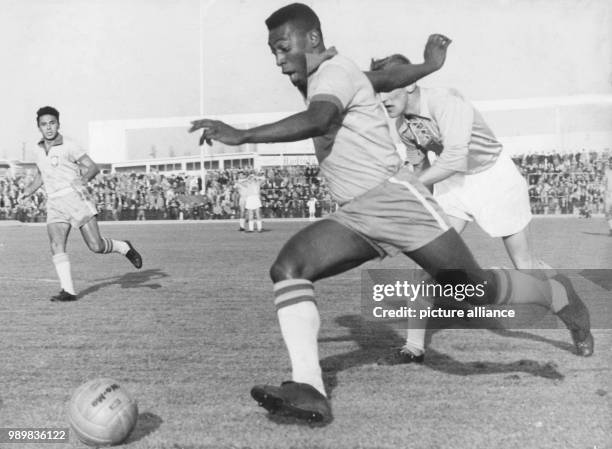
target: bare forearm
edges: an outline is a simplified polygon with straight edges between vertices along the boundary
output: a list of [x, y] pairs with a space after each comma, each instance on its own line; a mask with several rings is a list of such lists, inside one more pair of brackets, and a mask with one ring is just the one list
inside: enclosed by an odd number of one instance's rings
[[84, 184], [86, 184], [94, 178], [95, 178], [100, 171], [99, 167], [96, 165], [92, 165], [94, 166], [86, 166], [86, 170], [84, 174], [83, 172], [81, 177]]
[[428, 187], [432, 186], [437, 183], [446, 179], [456, 173], [456, 171], [442, 168], [441, 168], [434, 165], [421, 172], [418, 176], [419, 180], [426, 186]]
[[429, 63], [423, 63], [421, 64], [402, 64], [392, 66], [384, 70], [367, 72], [366, 73], [372, 84], [376, 92], [387, 92], [407, 86], [434, 72], [441, 68]]
[[277, 122], [260, 126], [242, 131], [244, 140], [244, 143], [260, 143], [289, 142], [302, 140], [323, 135], [327, 130], [325, 125], [313, 119], [311, 115], [306, 111], [288, 117]]

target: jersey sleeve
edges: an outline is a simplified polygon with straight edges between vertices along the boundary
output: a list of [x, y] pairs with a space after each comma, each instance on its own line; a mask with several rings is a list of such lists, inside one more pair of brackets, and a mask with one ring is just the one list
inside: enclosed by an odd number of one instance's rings
[[326, 64], [319, 68], [319, 72], [308, 86], [308, 99], [310, 102], [319, 101], [326, 101], [334, 103], [341, 111], [345, 111], [356, 93], [357, 89], [348, 72], [343, 68], [334, 64]]
[[83, 156], [87, 154], [86, 150], [79, 144], [73, 141], [69, 141], [68, 146], [68, 155], [72, 162], [76, 162], [77, 161]]
[[462, 98], [458, 96], [450, 94], [437, 100], [435, 106], [430, 108], [433, 117], [439, 128], [443, 143], [443, 150], [433, 165], [442, 168], [462, 172], [467, 172], [468, 168], [468, 152], [471, 136], [474, 118], [474, 111], [470, 104]]

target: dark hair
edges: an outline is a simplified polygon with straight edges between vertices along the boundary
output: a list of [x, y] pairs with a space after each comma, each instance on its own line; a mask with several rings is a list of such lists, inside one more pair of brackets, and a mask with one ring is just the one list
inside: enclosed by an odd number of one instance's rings
[[400, 54], [393, 54], [388, 57], [376, 60], [377, 59], [371, 59], [370, 70], [373, 71], [383, 70], [389, 66], [393, 65], [404, 64], [411, 64], [410, 60], [406, 57]]
[[301, 30], [306, 31], [310, 31], [315, 30], [321, 33], [321, 27], [319, 19], [315, 12], [309, 6], [299, 3], [292, 3], [277, 10], [266, 19], [265, 23], [269, 31], [279, 27], [287, 23], [291, 23]]
[[41, 116], [46, 115], [50, 115], [55, 116], [59, 123], [59, 119], [60, 115], [58, 110], [51, 106], [45, 106], [38, 109], [37, 114], [36, 120], [37, 126]]

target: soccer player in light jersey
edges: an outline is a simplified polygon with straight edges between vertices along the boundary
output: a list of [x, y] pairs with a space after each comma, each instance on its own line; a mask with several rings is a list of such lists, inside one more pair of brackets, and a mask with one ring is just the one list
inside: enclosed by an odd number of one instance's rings
[[[407, 88], [402, 88], [379, 94], [390, 117], [395, 120], [395, 125], [399, 135], [411, 155], [416, 156], [417, 175], [422, 183], [433, 189], [434, 197], [447, 215], [450, 224], [461, 234], [469, 221], [474, 221], [492, 237], [501, 237], [515, 268], [524, 269], [541, 268], [530, 249], [527, 226], [532, 219], [527, 183], [489, 127], [478, 110], [456, 90], [445, 88], [423, 88], [415, 84]], [[393, 353], [386, 361], [391, 364], [417, 362], [423, 362], [425, 328], [409, 328], [406, 345]], [[395, 54], [383, 59], [371, 61], [371, 70], [382, 70], [396, 64], [410, 64], [409, 60], [403, 55]], [[429, 166], [427, 154], [435, 154], [436, 160]]]
[[241, 175], [237, 181], [236, 180], [235, 186], [237, 190], [238, 194], [239, 208], [239, 231], [245, 231], [246, 221], [246, 202], [247, 182], [247, 178]]
[[246, 195], [245, 206], [248, 216], [248, 232], [254, 232], [254, 223], [253, 219], [255, 218], [258, 232], [263, 232], [263, 224], [261, 216], [261, 209], [262, 205], [261, 198], [261, 184], [265, 178], [255, 176], [254, 174], [250, 174], [247, 179], [245, 194]]
[[[202, 129], [201, 143], [217, 140], [230, 145], [239, 145], [244, 143], [283, 142], [312, 138], [322, 174], [327, 178], [332, 196], [342, 205], [337, 212], [302, 229], [284, 245], [270, 271], [279, 323], [292, 365], [292, 380], [277, 386], [257, 385], [250, 391], [253, 398], [270, 412], [280, 412], [298, 419], [329, 423], [332, 419], [331, 406], [324, 388], [319, 361], [317, 340], [320, 318], [314, 296], [313, 282], [348, 270], [377, 257], [403, 251], [438, 281], [445, 266], [464, 269], [465, 280], [486, 279], [492, 289], [485, 300], [489, 303], [524, 301], [549, 305], [552, 300], [568, 303], [563, 315], [581, 355], [591, 355], [593, 346], [588, 311], [569, 285], [539, 280], [517, 272], [511, 274], [512, 283], [480, 268], [459, 235], [448, 223], [443, 212], [429, 192], [406, 167], [400, 170], [400, 159], [391, 138], [384, 113], [373, 89], [388, 91], [410, 84], [441, 67], [450, 41], [442, 35], [432, 35], [426, 46], [424, 64], [397, 66], [384, 71], [363, 73], [353, 62], [324, 45], [319, 19], [309, 6], [295, 3], [277, 10], [267, 19], [268, 43], [278, 65], [304, 97], [308, 109], [276, 122], [241, 131], [217, 120], [202, 119], [192, 122], [191, 132]], [[519, 288], [524, 295], [508, 288]]]
[[85, 185], [98, 174], [99, 168], [80, 146], [59, 133], [59, 113], [54, 107], [44, 106], [37, 111], [37, 125], [43, 137], [38, 144], [37, 164], [38, 170], [34, 179], [25, 187], [20, 200], [31, 195], [44, 184], [47, 196], [47, 228], [53, 260], [61, 285], [60, 293], [52, 297], [51, 301], [73, 301], [77, 299], [71, 273], [71, 267], [66, 248], [67, 238], [72, 227], [78, 227], [89, 249], [95, 253], [106, 254], [113, 252], [123, 254], [139, 270], [142, 266], [142, 260], [140, 255], [134, 248], [129, 241], [115, 240], [101, 236], [96, 219], [97, 211]]

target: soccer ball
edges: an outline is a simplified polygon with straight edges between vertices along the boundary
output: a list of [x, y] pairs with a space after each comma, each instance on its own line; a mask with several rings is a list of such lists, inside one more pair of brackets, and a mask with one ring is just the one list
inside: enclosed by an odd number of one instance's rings
[[129, 395], [115, 380], [107, 378], [101, 378], [89, 381], [77, 388], [70, 399], [68, 410], [68, 420], [77, 437], [84, 443], [91, 446], [105, 446], [119, 444], [126, 439], [135, 426], [138, 414], [137, 404]]

